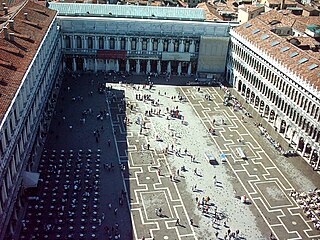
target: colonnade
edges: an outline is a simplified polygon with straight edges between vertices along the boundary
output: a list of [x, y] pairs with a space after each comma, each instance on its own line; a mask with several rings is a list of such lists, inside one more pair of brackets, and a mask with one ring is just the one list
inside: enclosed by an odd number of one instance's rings
[[319, 127], [320, 117], [320, 103], [312, 98], [315, 90], [306, 85], [304, 89], [296, 85], [296, 80], [279, 72], [275, 67], [260, 57], [245, 44], [239, 41], [239, 39], [232, 38], [232, 42], [229, 52], [227, 70], [227, 76], [231, 81], [235, 89], [245, 98], [247, 103], [254, 107], [260, 115], [268, 121], [274, 128], [278, 132], [288, 141], [291, 146], [303, 156], [307, 158], [309, 163], [315, 169], [319, 169], [320, 165], [319, 150], [320, 152], [320, 131]]

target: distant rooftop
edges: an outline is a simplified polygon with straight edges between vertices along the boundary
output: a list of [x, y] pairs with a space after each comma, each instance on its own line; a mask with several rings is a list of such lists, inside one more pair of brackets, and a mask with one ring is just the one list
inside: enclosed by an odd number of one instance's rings
[[58, 16], [93, 16], [114, 17], [137, 18], [160, 19], [182, 20], [205, 21], [205, 13], [203, 9], [173, 7], [144, 6], [130, 5], [97, 4], [74, 3], [49, 2], [49, 8], [53, 9], [58, 11]]

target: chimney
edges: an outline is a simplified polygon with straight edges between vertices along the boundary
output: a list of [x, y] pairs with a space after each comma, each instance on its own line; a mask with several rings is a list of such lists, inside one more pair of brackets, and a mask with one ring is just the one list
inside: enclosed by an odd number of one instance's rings
[[10, 41], [12, 41], [13, 43], [14, 39], [14, 33], [9, 33]]
[[28, 13], [25, 12], [24, 14], [25, 20], [28, 20]]
[[3, 10], [4, 8], [5, 15], [8, 15], [8, 7], [4, 7]]
[[10, 29], [12, 29], [13, 31], [14, 27], [14, 20], [8, 20]]
[[5, 26], [3, 27], [4, 31], [5, 39], [8, 40], [9, 40], [8, 28]]
[[281, 0], [280, 9], [283, 10], [285, 9], [285, 0]]

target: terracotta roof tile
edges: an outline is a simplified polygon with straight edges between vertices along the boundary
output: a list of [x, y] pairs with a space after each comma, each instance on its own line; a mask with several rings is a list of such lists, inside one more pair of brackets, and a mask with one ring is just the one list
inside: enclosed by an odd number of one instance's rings
[[[277, 11], [271, 11], [261, 16], [257, 17], [247, 22], [251, 24], [251, 27], [247, 24], [243, 24], [235, 28], [234, 27], [234, 31], [249, 41], [254, 45], [263, 51], [272, 58], [279, 62], [294, 73], [302, 77], [303, 80], [318, 87], [320, 90], [320, 69], [319, 52], [318, 54], [318, 58], [316, 53], [310, 53], [310, 51], [302, 50], [294, 45], [287, 41], [287, 38], [279, 36], [271, 31], [273, 25], [269, 24], [273, 20], [285, 21], [288, 24], [293, 24], [297, 21], [299, 21], [299, 18], [294, 18], [294, 21], [288, 19], [289, 16], [281, 17]], [[288, 51], [283, 52], [280, 50], [284, 47], [291, 47]], [[309, 59], [306, 62], [300, 63], [298, 61], [303, 58]], [[315, 64], [318, 66], [313, 69], [309, 69], [309, 65]], [[291, 57], [288, 55], [293, 52], [297, 52], [298, 55]], [[267, 33], [268, 37], [264, 38]], [[253, 31], [258, 29], [260, 31]]]
[[[49, 26], [53, 20], [57, 12], [30, 1], [21, 7], [21, 8], [13, 18], [14, 22], [14, 29], [10, 28], [8, 22], [6, 25], [9, 34], [14, 32], [14, 41], [7, 40], [5, 37], [4, 28], [0, 33], [0, 81], [0, 119], [2, 120], [22, 80], [24, 75], [34, 56]], [[24, 13], [28, 13], [26, 21]]]

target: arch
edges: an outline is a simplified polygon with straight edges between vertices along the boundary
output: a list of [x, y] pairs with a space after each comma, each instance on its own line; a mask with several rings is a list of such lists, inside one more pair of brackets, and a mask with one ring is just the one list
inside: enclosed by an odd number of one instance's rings
[[239, 80], [237, 85], [239, 85], [237, 87], [239, 92], [241, 93], [242, 87], [242, 80]]
[[265, 106], [265, 104], [263, 100], [260, 100], [259, 108], [259, 112], [263, 111], [263, 110]]
[[302, 152], [304, 148], [305, 142], [305, 141], [303, 137], [300, 137], [298, 143], [297, 150]]
[[314, 126], [313, 125], [309, 126], [308, 136], [309, 135], [310, 137], [313, 133]]
[[286, 133], [287, 128], [287, 124], [285, 120], [281, 120], [280, 129], [279, 128], [279, 133]]
[[272, 122], [273, 122], [273, 121], [275, 117], [275, 112], [272, 108], [270, 111], [270, 116], [269, 121]]

